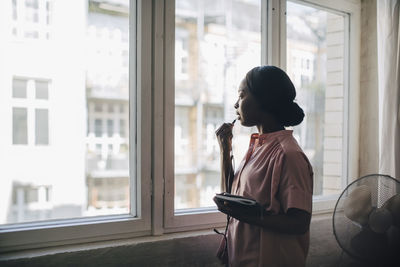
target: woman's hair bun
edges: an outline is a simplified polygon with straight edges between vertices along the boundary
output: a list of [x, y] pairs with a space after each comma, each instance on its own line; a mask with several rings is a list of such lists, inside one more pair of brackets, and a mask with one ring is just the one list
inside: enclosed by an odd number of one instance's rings
[[303, 110], [296, 102], [292, 102], [289, 104], [281, 109], [276, 111], [276, 115], [278, 120], [285, 126], [287, 127], [291, 126], [295, 126], [299, 124], [303, 121], [305, 115]]

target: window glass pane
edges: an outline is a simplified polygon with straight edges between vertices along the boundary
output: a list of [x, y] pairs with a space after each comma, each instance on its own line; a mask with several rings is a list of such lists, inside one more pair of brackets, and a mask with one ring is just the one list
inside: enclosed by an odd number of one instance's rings
[[17, 20], [18, 16], [17, 15], [17, 0], [12, 0], [12, 16], [13, 20]]
[[95, 112], [102, 112], [102, 103], [95, 103], [94, 106]]
[[[214, 206], [212, 199], [215, 193], [220, 191], [219, 149], [214, 132], [223, 122], [230, 122], [236, 117], [233, 106], [237, 99], [237, 91], [240, 82], [251, 68], [261, 64], [261, 0], [210, 0], [204, 1], [176, 0], [175, 45], [175, 209], [197, 208]], [[243, 127], [234, 127], [234, 135], [238, 141], [234, 148], [235, 158], [240, 161], [248, 143], [250, 130]]]
[[38, 145], [47, 145], [49, 144], [48, 135], [49, 124], [48, 117], [48, 110], [46, 109], [36, 109], [35, 112], [35, 144]]
[[125, 132], [125, 120], [121, 119], [120, 122], [120, 136], [122, 137], [126, 137]]
[[36, 99], [48, 99], [48, 81], [35, 81], [35, 87], [36, 95]]
[[108, 107], [108, 113], [113, 113], [114, 111], [114, 104], [109, 104]]
[[97, 137], [101, 137], [102, 135], [103, 130], [102, 127], [103, 127], [102, 124], [102, 120], [100, 119], [96, 119], [95, 122], [95, 136]]
[[25, 79], [14, 78], [13, 80], [12, 89], [13, 91], [12, 96], [15, 98], [26, 98], [27, 96], [27, 80]]
[[346, 31], [345, 24], [345, 16], [293, 2], [287, 2], [287, 73], [291, 78], [297, 90], [297, 100], [306, 113], [303, 123], [294, 128], [294, 134], [300, 143], [311, 162], [314, 170], [314, 195], [322, 195], [337, 194], [341, 192], [343, 186], [342, 181], [343, 157], [344, 153], [343, 146], [344, 135], [343, 130], [344, 106], [344, 90], [345, 42]]
[[32, 188], [26, 187], [24, 191], [25, 195], [24, 194], [24, 199], [26, 204], [31, 203], [39, 202], [38, 201], [38, 188]]
[[13, 119], [13, 144], [27, 144], [28, 140], [27, 121], [27, 109], [25, 108], [13, 108], [13, 115], [12, 113]]
[[108, 119], [107, 122], [107, 133], [108, 137], [112, 137], [114, 129], [114, 121], [110, 119]]
[[10, 12], [12, 15], [12, 28], [9, 30], [13, 33], [13, 38], [22, 39], [40, 39], [45, 40], [50, 39], [53, 28], [53, 23], [52, 19], [53, 15], [53, 2], [56, 0], [12, 0], [12, 5], [8, 9], [3, 12]]
[[[0, 46], [9, 48], [0, 61], [11, 68], [0, 70], [0, 102], [7, 107], [0, 115], [0, 125], [5, 127], [0, 143], [0, 162], [8, 162], [0, 165], [0, 225], [58, 219], [82, 218], [93, 216], [136, 213], [135, 207], [130, 207], [129, 129], [135, 129], [129, 123], [129, 100], [135, 100], [129, 98], [129, 8], [130, 0], [106, 0], [102, 1], [8, 0], [9, 4], [0, 9], [0, 17], [10, 21], [0, 28], [0, 36], [9, 36], [14, 32], [13, 38], [0, 38]], [[118, 125], [120, 120], [124, 121], [124, 139], [113, 133], [119, 132]], [[24, 36], [36, 38], [27, 40]]]

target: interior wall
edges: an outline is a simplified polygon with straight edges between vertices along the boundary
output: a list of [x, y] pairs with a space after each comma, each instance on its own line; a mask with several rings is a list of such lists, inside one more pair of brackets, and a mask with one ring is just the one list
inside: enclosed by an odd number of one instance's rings
[[373, 173], [378, 173], [379, 167], [379, 131], [378, 88], [377, 48], [377, 0], [361, 0], [361, 28], [360, 71], [360, 128], [359, 165], [359, 177]]

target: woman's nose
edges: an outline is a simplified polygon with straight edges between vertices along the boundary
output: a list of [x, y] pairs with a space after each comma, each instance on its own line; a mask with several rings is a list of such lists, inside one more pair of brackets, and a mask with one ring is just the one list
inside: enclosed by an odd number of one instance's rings
[[234, 104], [234, 108], [237, 109], [238, 109], [239, 106], [238, 101]]

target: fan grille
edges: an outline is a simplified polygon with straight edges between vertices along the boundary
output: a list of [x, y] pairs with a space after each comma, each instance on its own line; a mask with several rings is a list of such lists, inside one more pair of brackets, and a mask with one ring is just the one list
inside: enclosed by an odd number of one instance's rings
[[[352, 220], [345, 215], [345, 208], [349, 209], [349, 202], [354, 201], [353, 196], [357, 193], [365, 194], [369, 190], [372, 209], [380, 208], [392, 197], [400, 193], [400, 182], [392, 177], [385, 175], [374, 174], [361, 177], [347, 186], [340, 196], [336, 204], [333, 217], [333, 230], [338, 243], [343, 250], [351, 256], [363, 261], [380, 261], [391, 253], [392, 248], [393, 238], [398, 239], [400, 235], [400, 228], [391, 225], [388, 230], [383, 233], [377, 233], [371, 230], [368, 223], [360, 223], [366, 220], [352, 218]], [[364, 216], [368, 222], [368, 215]]]

